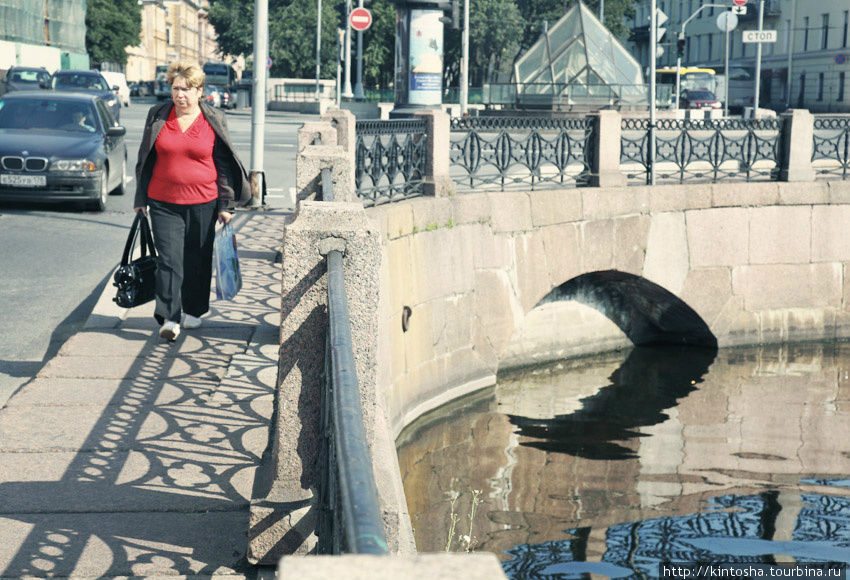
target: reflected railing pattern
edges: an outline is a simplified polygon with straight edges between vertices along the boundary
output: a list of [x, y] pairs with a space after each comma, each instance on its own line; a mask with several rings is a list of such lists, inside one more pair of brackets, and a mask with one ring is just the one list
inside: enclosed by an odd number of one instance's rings
[[[765, 181], [777, 180], [779, 175], [781, 133], [782, 125], [778, 118], [751, 120], [729, 119], [707, 120], [681, 120], [663, 119], [656, 121], [656, 155], [654, 163], [656, 183], [715, 182], [726, 180]], [[648, 183], [652, 162], [649, 158], [650, 123], [648, 119], [630, 118], [621, 121], [621, 169], [631, 181]]]
[[[3, 412], [49, 417], [74, 417], [93, 426], [87, 433], [71, 421], [53, 422], [49, 428], [67, 435], [45, 452], [38, 432], [2, 442], [4, 451], [17, 445], [17, 453], [39, 453], [38, 465], [46, 465], [68, 456], [67, 466], [57, 479], [13, 481], [0, 484], [0, 518], [5, 525], [29, 530], [19, 538], [13, 535], [4, 538], [5, 553], [0, 553], [0, 573], [3, 577], [86, 576], [139, 576], [245, 574], [252, 570], [245, 557], [245, 536], [233, 530], [246, 530], [255, 474], [268, 443], [276, 375], [280, 274], [273, 262], [280, 216], [258, 215], [237, 231], [254, 237], [240, 237], [240, 259], [244, 285], [235, 302], [211, 302], [211, 314], [200, 329], [183, 334], [174, 345], [161, 342], [144, 307], [132, 311], [118, 329], [88, 330], [74, 336], [29, 385], [12, 399]], [[45, 400], [44, 391], [56, 396]], [[43, 473], [40, 468], [27, 475]]]
[[406, 199], [422, 195], [427, 161], [426, 136], [426, 122], [423, 118], [412, 120], [356, 120], [355, 173], [356, 194], [369, 206]]
[[[732, 563], [779, 564], [772, 551], [778, 548], [772, 538], [782, 506], [779, 502], [777, 493], [772, 491], [751, 495], [727, 495], [711, 498], [707, 512], [622, 523], [609, 527], [605, 535], [605, 551], [600, 562], [612, 565], [624, 573], [624, 577], [647, 578], [658, 577], [659, 566], [666, 562]], [[808, 550], [801, 544], [786, 547], [798, 563], [822, 563], [831, 553], [824, 546], [832, 546], [834, 555], [850, 547], [850, 538], [847, 533], [850, 522], [850, 506], [847, 499], [819, 494], [805, 494], [801, 498], [805, 506], [794, 522], [793, 541], [809, 542], [813, 548]], [[548, 578], [548, 570], [556, 569], [561, 573], [593, 570], [593, 564], [585, 561], [588, 528], [566, 530], [574, 539], [517, 546], [507, 551], [513, 557], [502, 565], [509, 578]], [[733, 551], [735, 546], [741, 546], [738, 554]], [[763, 546], [761, 554], [754, 546]], [[600, 567], [594, 571], [605, 572], [605, 568]]]
[[450, 175], [459, 191], [487, 189], [505, 190], [529, 188], [533, 189], [571, 187], [588, 184], [590, 171], [589, 146], [593, 125], [590, 118], [529, 117], [475, 117], [453, 118], [451, 124]]
[[850, 179], [850, 116], [834, 116], [820, 115], [814, 117], [813, 147], [812, 162], [817, 176], [822, 176], [830, 178]]

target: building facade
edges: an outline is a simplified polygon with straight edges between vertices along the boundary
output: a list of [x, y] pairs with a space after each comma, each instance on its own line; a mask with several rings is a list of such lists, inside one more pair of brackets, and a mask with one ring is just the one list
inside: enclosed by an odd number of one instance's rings
[[[850, 3], [846, 0], [820, 0], [816, 2], [800, 0], [764, 0], [763, 30], [777, 30], [777, 42], [762, 44], [760, 104], [783, 111], [786, 107], [805, 108], [815, 112], [850, 112]], [[669, 17], [663, 26], [668, 30], [660, 42], [665, 52], [657, 59], [657, 66], [675, 66], [677, 58], [677, 37], [682, 31], [682, 24], [693, 16], [684, 29], [685, 44], [682, 65], [709, 67], [723, 73], [725, 61], [726, 34], [717, 27], [718, 16], [733, 5], [731, 1], [685, 0], [657, 0], [657, 7]], [[738, 16], [738, 25], [728, 36], [730, 86], [749, 75], [754, 92], [757, 44], [742, 42], [742, 31], [758, 29], [759, 1], [748, 0], [746, 14]], [[636, 4], [630, 44], [633, 53], [646, 70], [649, 65], [649, 0], [642, 0]]]
[[140, 42], [137, 46], [127, 47], [128, 58], [126, 72], [128, 81], [147, 81], [154, 80], [157, 66], [166, 65], [178, 60], [192, 60], [202, 64], [210, 60], [220, 60], [215, 32], [205, 15], [209, 4], [208, 0], [140, 0], [142, 9], [142, 31], [140, 37]]

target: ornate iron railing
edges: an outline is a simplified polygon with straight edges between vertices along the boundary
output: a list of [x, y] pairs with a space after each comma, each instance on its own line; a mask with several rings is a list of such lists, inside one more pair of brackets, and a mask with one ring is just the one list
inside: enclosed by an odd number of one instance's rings
[[426, 136], [426, 122], [422, 119], [410, 120], [357, 120], [356, 125], [356, 154], [355, 181], [357, 195], [364, 200], [365, 205], [375, 205], [422, 195], [427, 161]]
[[850, 116], [816, 116], [814, 120], [813, 145], [812, 164], [817, 176], [836, 177], [843, 179], [850, 179]]
[[590, 172], [589, 143], [592, 132], [592, 121], [586, 118], [508, 117], [469, 117], [451, 119], [450, 175], [459, 190], [490, 188], [504, 190], [514, 188], [553, 188], [587, 184]]
[[[782, 123], [778, 118], [753, 120], [728, 119], [708, 120], [681, 120], [663, 119], [656, 122], [656, 154], [654, 163], [656, 182], [708, 181], [713, 182], [729, 179], [750, 181], [779, 179]], [[651, 163], [649, 159], [649, 119], [622, 119], [621, 169], [629, 179], [648, 183]]]

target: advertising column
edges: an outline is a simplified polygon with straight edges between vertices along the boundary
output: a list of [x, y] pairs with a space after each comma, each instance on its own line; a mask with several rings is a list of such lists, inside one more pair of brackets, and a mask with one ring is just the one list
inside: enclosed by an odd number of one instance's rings
[[443, 63], [443, 24], [441, 20], [442, 10], [411, 9], [410, 14], [409, 83], [408, 104], [415, 105], [439, 105], [443, 102], [441, 98]]
[[398, 0], [396, 4], [395, 100], [395, 109], [389, 113], [391, 117], [410, 117], [415, 111], [425, 108], [439, 108], [442, 103], [443, 43], [443, 12], [439, 5], [418, 2], [414, 3]]

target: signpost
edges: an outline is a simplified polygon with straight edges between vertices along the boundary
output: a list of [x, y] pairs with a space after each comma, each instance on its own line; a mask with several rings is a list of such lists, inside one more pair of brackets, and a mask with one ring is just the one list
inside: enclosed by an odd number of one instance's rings
[[372, 17], [370, 12], [367, 8], [359, 7], [351, 11], [349, 21], [351, 28], [359, 32], [367, 30], [370, 26], [372, 22]]
[[745, 43], [761, 43], [763, 42], [772, 43], [777, 41], [777, 30], [744, 30], [742, 33], [742, 41]]
[[716, 20], [716, 24], [719, 29], [725, 33], [725, 48], [724, 71], [725, 78], [724, 113], [724, 117], [728, 116], [728, 107], [729, 51], [729, 33], [738, 25], [738, 19], [736, 15], [728, 11], [724, 11], [719, 14]]

